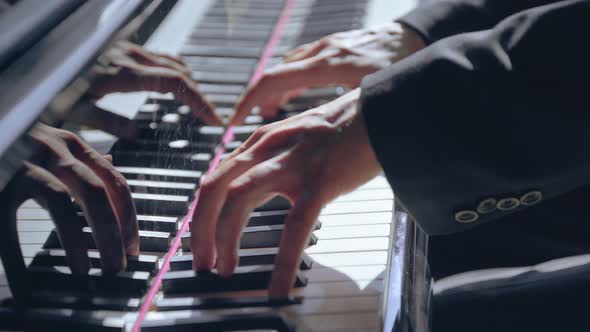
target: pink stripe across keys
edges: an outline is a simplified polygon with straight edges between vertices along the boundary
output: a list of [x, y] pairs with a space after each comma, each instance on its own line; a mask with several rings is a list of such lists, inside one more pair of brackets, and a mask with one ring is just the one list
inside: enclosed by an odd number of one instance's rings
[[[161, 288], [163, 275], [169, 270], [171, 257], [177, 252], [181, 244], [181, 236], [188, 230], [191, 217], [194, 213], [199, 197], [199, 190], [196, 191], [195, 197], [191, 204], [188, 212], [184, 219], [181, 227], [173, 241], [171, 247], [165, 257], [164, 263], [157, 274], [140, 308], [139, 313], [132, 327], [132, 332], [140, 332], [142, 323], [150, 309], [157, 294]], [[285, 25], [296, 0], [287, 0], [281, 14], [275, 26], [272, 34], [264, 50], [253, 74], [249, 82], [250, 85], [259, 80], [262, 75], [267, 64], [279, 42]], [[205, 175], [206, 176], [214, 171], [218, 166], [225, 151], [225, 145], [233, 140], [233, 127], [228, 127], [223, 136], [220, 146], [216, 149], [216, 153]]]

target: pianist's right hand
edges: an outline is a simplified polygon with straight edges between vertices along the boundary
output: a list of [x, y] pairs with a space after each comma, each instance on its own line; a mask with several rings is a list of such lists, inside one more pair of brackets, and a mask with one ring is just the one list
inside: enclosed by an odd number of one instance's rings
[[284, 62], [266, 71], [264, 75], [247, 90], [236, 107], [236, 113], [231, 121], [231, 125], [239, 125], [254, 107], [258, 106], [264, 118], [274, 118], [280, 106], [303, 89], [312, 87], [341, 86], [352, 88], [358, 87], [363, 77], [384, 68], [425, 47], [425, 43], [421, 36], [403, 24], [392, 22], [382, 26], [371, 28], [347, 31], [329, 35], [319, 40], [299, 47], [289, 53], [285, 57]]
[[191, 77], [190, 71], [180, 59], [167, 55], [149, 51], [137, 45], [121, 41], [107, 51], [105, 55], [110, 67], [95, 69], [99, 76], [94, 82], [89, 93], [94, 97], [99, 98], [109, 93], [120, 92], [153, 91], [163, 93], [173, 93], [178, 100], [192, 109], [194, 116], [201, 119], [210, 125], [222, 126], [223, 122], [214, 112], [213, 106], [200, 92], [195, 81]]
[[16, 228], [16, 210], [25, 200], [32, 198], [49, 210], [67, 255], [69, 266], [74, 273], [88, 273], [89, 263], [82, 233], [82, 219], [78, 217], [70, 197], [74, 198], [84, 212], [102, 259], [104, 273], [113, 273], [124, 269], [126, 265], [126, 255], [137, 255], [139, 251], [139, 239], [135, 208], [128, 185], [122, 175], [116, 171], [108, 159], [100, 154], [71, 132], [39, 124], [31, 130], [30, 137], [41, 149], [42, 161], [25, 162], [23, 167], [0, 194], [2, 205], [0, 209], [1, 216], [0, 247], [3, 261], [11, 290], [15, 298], [26, 298], [30, 291], [26, 276], [26, 269], [21, 253]]
[[221, 275], [227, 276], [232, 274], [238, 262], [238, 251], [242, 229], [246, 224], [253, 209], [279, 194], [289, 199], [293, 206], [286, 220], [281, 239], [279, 252], [274, 261], [275, 267], [269, 292], [271, 297], [285, 297], [291, 289], [302, 252], [309, 242], [309, 236], [323, 206], [340, 195], [355, 189], [380, 173], [381, 167], [371, 147], [362, 114], [358, 105], [361, 89], [356, 89], [333, 101], [284, 120], [270, 124], [259, 129], [241, 146], [224, 159], [218, 168], [205, 178], [200, 188], [200, 196], [191, 225], [191, 240], [195, 269], [200, 270], [210, 269], [215, 266]]

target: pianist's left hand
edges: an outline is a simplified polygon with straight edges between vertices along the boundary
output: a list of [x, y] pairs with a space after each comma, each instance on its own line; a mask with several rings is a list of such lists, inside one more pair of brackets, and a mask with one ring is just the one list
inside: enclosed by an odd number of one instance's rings
[[151, 52], [137, 45], [126, 42], [119, 42], [107, 52], [106, 57], [111, 67], [106, 69], [100, 68], [96, 70], [99, 75], [90, 89], [90, 94], [95, 97], [101, 97], [109, 93], [118, 92], [153, 91], [163, 93], [173, 93], [178, 100], [192, 109], [195, 116], [201, 119], [210, 125], [223, 125], [221, 119], [214, 113], [212, 104], [200, 92], [196, 83], [191, 77], [190, 71], [180, 59], [168, 55]]
[[420, 35], [410, 28], [400, 23], [392, 22], [377, 27], [346, 31], [329, 35], [311, 43], [303, 45], [288, 53], [284, 59], [284, 63], [279, 64], [267, 70], [261, 78], [246, 90], [236, 108], [236, 113], [231, 121], [232, 125], [240, 124], [254, 106], [259, 106], [261, 115], [266, 118], [271, 118], [275, 116], [281, 106], [303, 89], [313, 87], [340, 86], [351, 88], [358, 87], [363, 77], [388, 66], [404, 58], [425, 47], [425, 42]]
[[283, 230], [280, 251], [275, 261], [275, 268], [269, 293], [274, 298], [287, 295], [292, 286], [302, 251], [306, 246], [312, 228], [323, 206], [340, 195], [356, 188], [379, 174], [381, 168], [371, 148], [362, 115], [357, 104], [361, 89], [356, 89], [334, 101], [285, 120], [267, 125], [259, 129], [239, 148], [221, 163], [220, 167], [204, 180], [200, 190], [200, 199], [191, 225], [192, 243], [196, 269], [209, 269], [216, 266], [221, 275], [231, 275], [236, 266], [238, 258], [237, 253], [241, 231], [245, 225], [252, 210], [277, 194], [285, 196], [293, 205]]
[[2, 205], [0, 209], [1, 218], [0, 245], [3, 260], [11, 289], [15, 298], [25, 298], [29, 288], [26, 282], [25, 266], [22, 257], [17, 255], [20, 251], [16, 229], [16, 210], [25, 200], [32, 198], [49, 210], [67, 255], [69, 265], [73, 273], [86, 273], [90, 267], [83, 240], [82, 225], [70, 198], [73, 197], [83, 210], [102, 258], [103, 271], [110, 273], [122, 270], [126, 265], [126, 255], [137, 255], [139, 251], [139, 237], [135, 209], [129, 188], [123, 176], [114, 169], [108, 157], [104, 157], [71, 132], [38, 124], [30, 133], [30, 137], [40, 147], [43, 160], [36, 160], [25, 162], [23, 167], [0, 194]]

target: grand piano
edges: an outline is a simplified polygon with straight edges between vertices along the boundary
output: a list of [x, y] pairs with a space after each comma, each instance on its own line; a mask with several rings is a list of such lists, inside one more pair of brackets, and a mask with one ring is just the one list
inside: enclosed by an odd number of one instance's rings
[[[225, 119], [256, 71], [276, 64], [287, 50], [331, 33], [380, 23], [402, 14], [414, 5], [412, 1], [354, 0], [152, 0], [67, 0], [46, 2], [23, 0], [2, 2], [0, 72], [0, 190], [6, 186], [26, 160], [36, 155], [35, 147], [27, 140], [27, 132], [37, 121], [75, 131], [98, 150], [113, 155], [113, 163], [132, 187], [140, 228], [140, 256], [129, 258], [128, 270], [113, 277], [101, 277], [97, 251], [91, 249], [88, 254], [94, 267], [88, 276], [73, 276], [69, 271], [49, 213], [31, 199], [17, 210], [17, 224], [22, 253], [36, 291], [25, 307], [13, 301], [5, 276], [0, 273], [0, 330], [21, 331], [168, 331], [229, 331], [248, 330], [271, 331], [428, 331], [431, 282], [426, 257], [429, 240], [398, 205], [383, 175], [351, 193], [341, 197], [324, 208], [304, 257], [292, 297], [276, 304], [263, 297], [287, 206], [280, 198], [254, 212], [242, 238], [238, 273], [230, 279], [193, 274], [184, 218], [202, 177], [206, 174], [216, 153], [233, 150], [264, 121], [254, 114], [224, 142], [224, 127], [212, 127], [186, 120], [188, 110], [172, 95], [145, 92], [107, 96], [98, 101], [89, 99], [86, 93], [95, 78], [94, 67], [104, 65], [102, 54], [118, 40], [130, 40], [152, 50], [181, 56], [204, 92]], [[102, 131], [75, 123], [95, 110], [95, 105], [131, 120], [145, 135], [132, 139], [118, 139]], [[342, 88], [311, 89], [285, 107], [284, 117], [336, 98], [344, 92]], [[153, 135], [152, 126], [160, 128], [166, 135]], [[94, 242], [88, 230], [86, 240], [91, 248]], [[152, 282], [161, 275], [161, 285]]]

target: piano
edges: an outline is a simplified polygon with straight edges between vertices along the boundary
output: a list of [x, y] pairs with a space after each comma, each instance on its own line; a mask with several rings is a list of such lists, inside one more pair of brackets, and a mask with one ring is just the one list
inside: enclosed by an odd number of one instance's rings
[[[230, 279], [191, 271], [190, 238], [182, 227], [188, 207], [222, 140], [223, 128], [206, 126], [187, 120], [187, 109], [170, 94], [140, 93], [105, 96], [97, 104], [132, 120], [140, 127], [139, 139], [118, 139], [98, 130], [77, 126], [68, 121], [78, 108], [89, 107], [83, 93], [94, 77], [88, 67], [100, 61], [100, 54], [117, 40], [128, 39], [151, 50], [180, 55], [219, 114], [229, 117], [233, 106], [255, 72], [272, 35], [280, 30], [278, 43], [271, 48], [266, 67], [279, 63], [284, 52], [328, 34], [380, 23], [402, 14], [414, 5], [413, 1], [357, 0], [177, 0], [147, 1], [97, 0], [81, 1], [65, 0], [47, 4], [24, 31], [13, 31], [27, 38], [0, 55], [0, 188], [4, 187], [18, 169], [21, 162], [35, 153], [24, 134], [37, 120], [75, 130], [98, 150], [113, 155], [113, 163], [126, 178], [133, 192], [140, 229], [140, 256], [128, 258], [128, 270], [111, 277], [101, 276], [98, 252], [89, 249], [88, 254], [93, 267], [87, 276], [71, 276], [49, 213], [30, 199], [17, 210], [20, 245], [35, 288], [35, 295], [26, 308], [15, 306], [2, 269], [0, 273], [0, 331], [137, 331], [230, 331], [428, 331], [429, 276], [425, 256], [427, 249], [426, 237], [397, 205], [387, 181], [381, 176], [324, 207], [302, 261], [292, 297], [279, 302], [269, 302], [264, 295], [288, 203], [277, 198], [253, 213], [241, 239], [240, 266]], [[311, 89], [285, 107], [284, 117], [338, 97], [344, 90], [340, 88]], [[229, 152], [264, 122], [254, 114], [235, 130], [234, 140], [223, 145]], [[0, 15], [22, 15], [35, 8], [32, 0], [21, 0], [11, 5], [5, 4]], [[163, 279], [153, 298], [146, 295], [154, 288], [153, 280], [160, 272]], [[168, 253], [176, 237], [180, 239], [179, 250]], [[88, 229], [85, 240], [91, 248], [94, 242]], [[148, 300], [149, 311], [142, 317], [141, 310]], [[166, 257], [171, 265], [162, 272]]]

